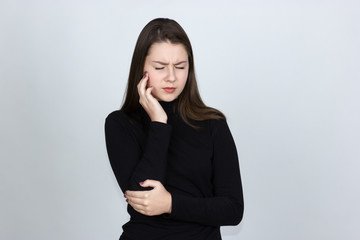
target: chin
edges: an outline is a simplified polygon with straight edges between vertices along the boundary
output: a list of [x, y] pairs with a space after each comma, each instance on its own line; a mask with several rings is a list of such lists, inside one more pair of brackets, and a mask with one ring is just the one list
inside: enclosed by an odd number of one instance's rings
[[173, 101], [178, 97], [176, 96], [163, 96], [157, 99], [164, 102], [169, 102]]

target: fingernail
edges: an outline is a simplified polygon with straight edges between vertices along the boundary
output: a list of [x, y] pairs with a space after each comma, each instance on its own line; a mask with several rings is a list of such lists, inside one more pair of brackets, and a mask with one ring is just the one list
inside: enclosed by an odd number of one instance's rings
[[138, 183], [141, 185], [142, 185], [145, 183], [143, 182]]
[[128, 202], [128, 199], [126, 199], [126, 202]]
[[145, 77], [148, 73], [146, 70], [143, 75]]

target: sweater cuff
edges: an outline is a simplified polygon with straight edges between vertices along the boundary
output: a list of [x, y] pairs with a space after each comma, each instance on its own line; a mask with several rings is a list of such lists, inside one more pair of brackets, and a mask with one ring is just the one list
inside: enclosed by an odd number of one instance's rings
[[154, 121], [150, 123], [149, 134], [149, 136], [152, 136], [164, 143], [168, 144], [169, 142], [172, 130], [172, 126], [168, 124]]

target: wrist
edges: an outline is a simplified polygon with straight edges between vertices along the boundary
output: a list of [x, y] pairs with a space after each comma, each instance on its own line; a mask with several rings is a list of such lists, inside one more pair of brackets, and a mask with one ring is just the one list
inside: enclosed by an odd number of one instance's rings
[[160, 122], [166, 124], [167, 124], [167, 117], [165, 118], [151, 118], [151, 121], [156, 122]]

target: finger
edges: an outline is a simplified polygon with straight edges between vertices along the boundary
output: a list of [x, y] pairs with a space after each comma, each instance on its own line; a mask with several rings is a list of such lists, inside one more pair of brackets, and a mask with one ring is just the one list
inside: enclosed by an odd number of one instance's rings
[[154, 98], [151, 93], [153, 88], [154, 87], [150, 87], [146, 89], [145, 94], [146, 98], [149, 100]]
[[148, 197], [149, 195], [149, 191], [126, 191], [126, 195], [125, 193], [126, 198], [129, 198], [130, 197], [143, 199]]
[[140, 81], [137, 87], [138, 87], [138, 92], [143, 94], [142, 95], [146, 94], [145, 93], [146, 86], [148, 78], [148, 74], [146, 73]]
[[138, 92], [140, 97], [143, 97], [145, 94], [145, 88], [143, 87], [144, 85], [144, 79], [142, 79], [139, 83], [137, 87], [138, 87]]
[[135, 204], [143, 206], [147, 206], [146, 201], [142, 198], [140, 198], [128, 197], [127, 200], [128, 203]]
[[128, 203], [137, 211], [140, 212], [141, 211], [145, 211], [144, 206], [133, 203], [129, 203], [131, 202]]
[[141, 81], [140, 88], [145, 91], [148, 80], [148, 73], [145, 73]]
[[155, 180], [149, 180], [149, 179], [145, 181], [141, 183], [140, 182], [140, 186], [145, 187], [152, 187], [154, 188], [160, 186], [161, 183], [159, 181]]

